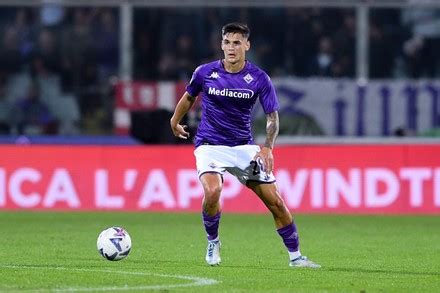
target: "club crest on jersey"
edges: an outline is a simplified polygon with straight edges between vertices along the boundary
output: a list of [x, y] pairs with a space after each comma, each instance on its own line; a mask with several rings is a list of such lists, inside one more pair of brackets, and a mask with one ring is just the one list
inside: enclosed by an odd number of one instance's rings
[[216, 71], [212, 72], [210, 76], [209, 77], [213, 79], [218, 79], [220, 77], [218, 73], [219, 72], [214, 72]]
[[248, 74], [243, 77], [243, 78], [248, 84], [252, 82], [254, 79], [249, 73]]

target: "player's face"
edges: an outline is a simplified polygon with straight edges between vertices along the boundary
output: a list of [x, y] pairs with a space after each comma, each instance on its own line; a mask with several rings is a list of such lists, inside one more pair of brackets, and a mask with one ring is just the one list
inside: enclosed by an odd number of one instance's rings
[[229, 33], [223, 36], [222, 43], [221, 47], [224, 53], [225, 61], [232, 64], [236, 64], [240, 62], [244, 62], [245, 58], [245, 53], [249, 50], [250, 46], [249, 40], [239, 33]]

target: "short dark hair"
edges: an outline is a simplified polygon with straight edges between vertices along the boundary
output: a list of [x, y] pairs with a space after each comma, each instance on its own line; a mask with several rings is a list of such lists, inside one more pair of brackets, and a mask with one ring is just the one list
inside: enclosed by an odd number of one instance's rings
[[248, 39], [250, 35], [250, 30], [246, 24], [237, 22], [232, 22], [234, 23], [229, 23], [223, 26], [222, 31], [222, 36], [224, 36], [229, 33], [239, 33], [243, 35], [243, 37], [247, 38]]

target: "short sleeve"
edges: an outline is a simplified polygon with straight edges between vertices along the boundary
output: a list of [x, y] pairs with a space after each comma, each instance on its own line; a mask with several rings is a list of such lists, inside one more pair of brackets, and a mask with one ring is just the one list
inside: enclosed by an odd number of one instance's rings
[[200, 75], [202, 66], [200, 66], [196, 68], [192, 75], [192, 77], [189, 83], [186, 87], [186, 90], [190, 96], [195, 97], [199, 96], [198, 95], [202, 90], [203, 82], [203, 78], [201, 74]]
[[273, 85], [268, 75], [264, 73], [263, 73], [261, 77], [260, 76], [261, 83], [259, 95], [259, 99], [263, 109], [266, 114], [268, 114], [279, 110], [279, 105], [277, 96]]

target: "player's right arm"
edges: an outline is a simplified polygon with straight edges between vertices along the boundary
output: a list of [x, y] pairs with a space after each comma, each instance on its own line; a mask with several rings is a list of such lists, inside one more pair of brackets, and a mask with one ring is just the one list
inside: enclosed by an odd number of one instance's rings
[[187, 125], [179, 124], [182, 119], [192, 107], [196, 100], [196, 97], [192, 97], [188, 92], [185, 92], [177, 104], [173, 115], [170, 120], [170, 124], [173, 134], [177, 137], [182, 139], [186, 139], [189, 137], [189, 133], [186, 131]]

